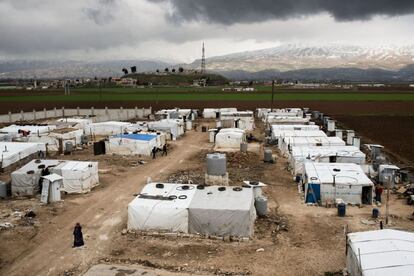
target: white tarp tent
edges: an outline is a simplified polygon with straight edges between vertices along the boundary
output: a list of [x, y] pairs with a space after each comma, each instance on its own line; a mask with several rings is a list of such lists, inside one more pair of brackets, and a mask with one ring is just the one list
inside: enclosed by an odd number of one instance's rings
[[223, 112], [237, 112], [237, 108], [205, 108], [203, 111], [203, 117], [207, 119], [216, 119], [220, 118], [220, 114]]
[[254, 235], [254, 224], [256, 217], [256, 213], [254, 205], [254, 200], [253, 189], [226, 187], [219, 187], [226, 190], [221, 190], [216, 186], [209, 186], [201, 190], [197, 190], [189, 207], [189, 232], [199, 234], [221, 236], [227, 236], [248, 237]]
[[98, 162], [80, 161], [54, 160], [33, 160], [11, 174], [12, 182], [11, 184], [12, 188], [12, 196], [32, 196], [39, 192], [39, 180], [42, 174], [43, 169], [48, 168], [50, 173], [55, 173], [63, 177], [63, 186], [61, 190], [70, 193], [82, 193], [89, 192], [91, 189], [99, 184], [98, 169]]
[[337, 137], [287, 137], [282, 140], [281, 139], [282, 146], [281, 144], [280, 149], [283, 154], [287, 154], [289, 153], [291, 148], [295, 146], [305, 146], [303, 147], [310, 146], [344, 146], [347, 144], [341, 138]]
[[74, 146], [81, 145], [81, 138], [83, 134], [83, 129], [66, 128], [64, 129], [57, 129], [50, 132], [50, 133], [38, 135], [31, 135], [27, 138], [29, 142], [41, 142], [46, 144], [49, 151], [55, 151], [53, 152], [59, 151], [59, 145], [62, 140], [62, 151], [66, 150], [66, 142], [71, 142]]
[[152, 230], [170, 232], [177, 232], [188, 233], [189, 226], [188, 225], [188, 209], [196, 190], [196, 186], [194, 185], [150, 183], [146, 185], [138, 196], [128, 205], [128, 229], [148, 231]]
[[305, 162], [304, 167], [305, 165], [305, 202], [308, 203], [324, 202], [329, 201], [335, 202], [336, 199], [342, 199], [345, 203], [356, 204], [372, 204], [373, 183], [364, 173], [360, 165], [348, 163], [325, 163]]
[[8, 142], [0, 142], [0, 150], [1, 158], [0, 160], [1, 168], [5, 168], [25, 158], [40, 152], [46, 152], [46, 147], [44, 143], [30, 143]]
[[2, 133], [17, 134], [21, 131], [29, 132], [31, 134], [40, 134], [47, 133], [57, 128], [56, 127], [55, 125], [11, 125], [0, 129], [1, 134]]
[[42, 170], [49, 167], [49, 172], [52, 167], [56, 166], [60, 163], [65, 161], [53, 160], [33, 160], [27, 164], [19, 169], [11, 173], [11, 186], [12, 196], [34, 196], [40, 192], [40, 179], [42, 175]]
[[231, 128], [237, 128], [250, 131], [254, 129], [255, 125], [254, 124], [254, 115], [252, 111], [237, 111], [235, 112], [221, 112], [220, 116], [220, 120], [224, 126], [226, 121], [231, 123]]
[[240, 149], [240, 144], [246, 141], [246, 135], [244, 130], [231, 128], [227, 129], [222, 129], [216, 134], [215, 141], [215, 148], [218, 149]]
[[386, 276], [390, 275], [399, 276], [409, 276], [414, 275], [414, 233], [389, 229], [351, 233], [347, 235], [347, 252], [346, 269], [350, 276]]
[[272, 134], [272, 139], [277, 139], [277, 138], [282, 136], [285, 131], [316, 131], [320, 130], [319, 126], [315, 125], [291, 125], [285, 124], [287, 125], [273, 125], [271, 126]]
[[305, 161], [310, 161], [324, 163], [352, 163], [361, 165], [365, 163], [365, 154], [356, 147], [352, 146], [299, 146], [295, 146], [291, 148], [291, 152], [289, 156], [289, 163], [293, 173], [295, 175], [304, 173], [303, 169], [304, 169], [303, 165]]
[[85, 193], [90, 192], [93, 187], [99, 185], [98, 166], [98, 162], [80, 161], [65, 161], [52, 168], [51, 172], [55, 173], [63, 177], [63, 187], [61, 190], [67, 193]]
[[122, 134], [110, 137], [108, 141], [106, 141], [106, 153], [109, 154], [132, 155], [139, 155], [150, 156], [153, 148], [158, 148], [157, 138], [157, 134], [144, 134], [138, 133], [140, 134]]
[[71, 124], [73, 128], [81, 129], [85, 129], [88, 125], [93, 123], [93, 120], [89, 118], [82, 118], [71, 117], [67, 118], [62, 118], [57, 120], [58, 123], [67, 123]]
[[266, 123], [271, 124], [293, 124], [302, 125], [309, 124], [310, 120], [309, 118], [296, 117], [290, 116], [278, 116], [268, 115], [265, 120]]
[[150, 130], [163, 131], [172, 135], [172, 140], [175, 140], [180, 137], [184, 134], [184, 124], [182, 120], [174, 119], [163, 119], [163, 120], [152, 122], [148, 122], [148, 127]]
[[85, 130], [85, 134], [90, 135], [98, 135], [105, 136], [121, 134], [125, 132], [128, 127], [129, 127], [130, 123], [125, 122], [111, 121], [107, 121], [109, 122], [94, 123], [87, 125], [84, 130]]

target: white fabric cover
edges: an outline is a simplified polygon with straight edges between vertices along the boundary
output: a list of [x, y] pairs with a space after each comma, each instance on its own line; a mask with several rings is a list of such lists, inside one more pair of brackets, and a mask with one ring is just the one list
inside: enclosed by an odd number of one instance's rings
[[30, 143], [8, 142], [0, 142], [0, 150], [1, 158], [0, 160], [2, 168], [5, 168], [31, 155], [40, 152], [38, 151], [46, 152], [46, 147], [44, 143]]
[[84, 130], [85, 130], [85, 134], [90, 135], [97, 135], [106, 136], [120, 134], [125, 132], [128, 127], [129, 127], [130, 123], [113, 121], [109, 121], [107, 122], [95, 123], [87, 125]]
[[[155, 196], [159, 196], [164, 198], [164, 199], [144, 198], [141, 196], [136, 197], [128, 206], [128, 229], [141, 230], [147, 231], [151, 230], [171, 232], [177, 232], [188, 233], [188, 208], [196, 190], [196, 185], [165, 184], [163, 189], [156, 188], [156, 183], [150, 183], [145, 186], [140, 195]], [[165, 198], [173, 195], [177, 196], [177, 199], [169, 200]], [[180, 199], [178, 197], [186, 195], [186, 199]], [[183, 186], [189, 186], [187, 190], [182, 189]]]
[[278, 144], [279, 148], [283, 154], [287, 154], [289, 152], [289, 148], [296, 146], [344, 146], [347, 144], [341, 138], [337, 137], [329, 137], [323, 136], [325, 137], [286, 137], [282, 139], [279, 139]]
[[148, 128], [152, 130], [157, 130], [166, 132], [172, 134], [174, 140], [180, 137], [184, 134], [184, 124], [182, 120], [170, 119], [163, 119], [163, 120], [152, 122], [148, 122]]
[[19, 130], [30, 131], [30, 134], [38, 134], [47, 133], [55, 129], [56, 129], [56, 125], [39, 126], [33, 125], [11, 125], [0, 129], [0, 132], [5, 133], [13, 134], [17, 134]]
[[73, 127], [79, 129], [84, 129], [88, 126], [87, 125], [94, 123], [92, 119], [84, 118], [62, 118], [57, 120], [58, 123], [68, 123], [72, 124]]
[[[337, 198], [341, 198], [344, 202], [352, 204], [361, 204], [362, 202], [361, 198], [362, 194], [362, 187], [367, 186], [373, 187], [374, 185], [370, 179], [365, 174], [360, 166], [356, 164], [346, 163], [325, 163], [305, 162], [305, 172], [306, 178], [305, 191], [305, 195], [307, 195], [308, 184], [320, 184], [320, 197], [322, 202], [329, 200], [334, 200]], [[334, 169], [339, 169], [339, 172], [335, 172]], [[334, 181], [334, 176], [335, 174], [335, 186], [333, 185]]]
[[150, 156], [151, 152], [154, 147], [159, 147], [157, 141], [157, 135], [150, 135], [154, 138], [151, 140], [143, 140], [131, 139], [115, 136], [109, 138], [109, 141], [106, 142], [106, 154], [132, 155], [139, 155]]
[[246, 138], [245, 131], [240, 129], [235, 129], [231, 128], [233, 129], [221, 129], [217, 134], [215, 140], [215, 148], [218, 149], [227, 149], [225, 148], [232, 149], [239, 149], [241, 143], [246, 141]]
[[243, 188], [242, 191], [235, 191], [230, 187], [226, 187], [226, 191], [219, 191], [217, 186], [211, 186], [201, 190], [197, 190], [189, 207], [189, 233], [220, 236], [229, 236], [248, 237], [254, 235], [254, 224], [256, 217], [256, 213], [254, 205], [254, 200], [253, 189], [249, 189]]
[[56, 166], [51, 169], [51, 172], [61, 175], [63, 178], [63, 186], [62, 191], [69, 193], [86, 193], [90, 191], [95, 186], [99, 185], [98, 166], [98, 162], [93, 162], [69, 161], [65, 161]]
[[[41, 175], [42, 169], [38, 167], [42, 165], [46, 167], [55, 166], [64, 161], [54, 160], [33, 160], [27, 164], [19, 169], [11, 173], [11, 186], [12, 196], [32, 196], [36, 195], [39, 191], [39, 182]], [[33, 171], [33, 174], [28, 174], [29, 171]]]
[[348, 234], [346, 266], [347, 272], [353, 276], [386, 276], [390, 275], [401, 276], [409, 276], [413, 275], [414, 267], [414, 233], [389, 229], [352, 233]]
[[83, 134], [83, 130], [81, 129], [73, 129], [73, 130], [63, 133], [51, 132], [47, 134], [37, 135], [31, 135], [28, 137], [28, 141], [31, 142], [41, 142], [47, 144], [47, 147], [48, 151], [53, 151], [55, 152], [59, 150], [59, 140], [62, 140], [63, 150], [66, 150], [66, 142], [71, 141], [74, 146], [82, 144], [81, 143], [81, 137]]

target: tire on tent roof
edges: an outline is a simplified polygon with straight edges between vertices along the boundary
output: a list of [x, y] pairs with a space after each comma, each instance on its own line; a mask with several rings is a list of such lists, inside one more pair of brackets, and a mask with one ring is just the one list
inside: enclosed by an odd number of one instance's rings
[[168, 198], [168, 199], [173, 200], [177, 199], [177, 196], [175, 195], [170, 195]]
[[249, 181], [249, 184], [252, 185], [259, 185], [259, 182], [257, 181]]
[[185, 190], [187, 190], [191, 187], [188, 185], [184, 185], [180, 187], [182, 188], [180, 189]]
[[219, 191], [225, 191], [226, 189], [226, 187], [222, 186], [223, 187], [219, 187], [218, 190]]
[[177, 198], [182, 199], [187, 199], [187, 195], [181, 195]]
[[46, 167], [45, 164], [42, 164], [38, 166], [38, 169], [44, 169]]
[[39, 159], [35, 160], [35, 163], [41, 163], [41, 161], [42, 160]]
[[34, 174], [35, 173], [34, 170], [31, 170], [27, 171], [27, 174]]
[[234, 186], [233, 191], [237, 191], [238, 192], [242, 191], [243, 188], [241, 187], [235, 187]]
[[205, 189], [205, 185], [197, 185], [197, 189], [202, 190], [204, 190]]
[[156, 188], [161, 189], [163, 189], [164, 188], [164, 184], [160, 183], [157, 183], [156, 186]]

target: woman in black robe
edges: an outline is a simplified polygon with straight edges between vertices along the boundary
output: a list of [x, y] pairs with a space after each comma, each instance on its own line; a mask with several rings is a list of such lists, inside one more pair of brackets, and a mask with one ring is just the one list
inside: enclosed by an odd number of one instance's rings
[[74, 237], [74, 243], [73, 247], [80, 247], [84, 245], [82, 230], [82, 228], [79, 223], [76, 223], [73, 233]]

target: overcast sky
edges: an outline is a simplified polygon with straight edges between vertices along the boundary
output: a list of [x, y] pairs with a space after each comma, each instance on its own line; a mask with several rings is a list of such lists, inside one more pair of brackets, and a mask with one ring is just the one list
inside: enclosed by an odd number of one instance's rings
[[189, 62], [201, 56], [201, 42], [206, 42], [206, 56], [213, 56], [242, 51], [266, 48], [288, 43], [322, 44], [327, 43], [338, 43], [370, 45], [389, 44], [401, 45], [414, 44], [414, 0], [408, 0], [69, 0], [0, 0], [0, 59], [40, 59], [49, 58], [72, 59], [128, 59], [139, 58]]

